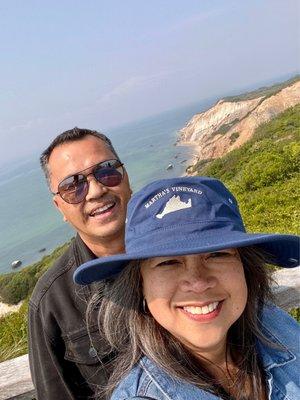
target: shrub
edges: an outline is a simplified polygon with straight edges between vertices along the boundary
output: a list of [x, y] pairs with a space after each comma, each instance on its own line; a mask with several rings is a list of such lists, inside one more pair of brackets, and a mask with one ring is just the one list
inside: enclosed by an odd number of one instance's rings
[[290, 315], [298, 322], [300, 323], [300, 308], [295, 308], [290, 311]]
[[37, 281], [41, 276], [55, 261], [66, 249], [69, 244], [68, 243], [61, 246], [54, 250], [51, 254], [46, 256], [40, 261], [19, 271], [0, 276], [0, 295], [2, 301], [8, 304], [17, 304], [29, 296], [33, 290]]
[[0, 362], [26, 354], [28, 350], [27, 345], [27, 316], [28, 302], [29, 301], [25, 300], [18, 312], [14, 312], [6, 315], [0, 318]]
[[279, 115], [271, 121], [259, 127], [255, 132], [252, 139], [239, 148], [232, 151], [223, 157], [202, 166], [200, 161], [196, 167], [199, 174], [215, 177], [223, 181], [226, 185], [237, 197], [244, 220], [249, 231], [266, 232], [299, 233], [300, 189], [299, 185], [300, 173], [300, 104]]
[[230, 135], [230, 144], [232, 144], [237, 140], [240, 135], [240, 132], [236, 132], [238, 131], [234, 132]]

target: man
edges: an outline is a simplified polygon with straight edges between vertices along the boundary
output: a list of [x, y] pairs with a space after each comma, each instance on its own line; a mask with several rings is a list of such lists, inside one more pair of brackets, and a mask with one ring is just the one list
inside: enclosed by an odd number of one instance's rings
[[106, 379], [105, 370], [102, 366], [101, 353], [105, 353], [97, 336], [97, 322], [87, 331], [85, 317], [87, 301], [92, 292], [91, 287], [87, 290], [73, 283], [73, 272], [82, 263], [91, 259], [124, 251], [123, 241], [126, 206], [131, 194], [128, 176], [109, 139], [96, 131], [75, 128], [59, 135], [43, 153], [40, 160], [53, 196], [53, 201], [58, 210], [62, 213], [64, 220], [70, 223], [77, 233], [76, 237], [62, 256], [41, 278], [37, 284], [29, 303], [29, 357], [32, 376], [37, 393], [38, 400], [59, 400], [86, 399], [95, 394], [97, 386]]

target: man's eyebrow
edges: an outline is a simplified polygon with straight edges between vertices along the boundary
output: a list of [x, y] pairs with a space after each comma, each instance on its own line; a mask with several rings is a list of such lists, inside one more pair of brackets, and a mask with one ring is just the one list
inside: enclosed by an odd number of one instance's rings
[[75, 176], [80, 174], [80, 170], [79, 172], [68, 175], [61, 180], [61, 182], [62, 182], [67, 179], [72, 177], [76, 177]]
[[68, 175], [61, 180], [61, 182], [62, 182], [67, 179], [74, 176], [82, 174], [83, 175], [82, 173], [90, 169], [95, 167], [100, 164], [106, 162], [104, 161], [99, 161], [99, 162], [88, 167], [84, 169]]

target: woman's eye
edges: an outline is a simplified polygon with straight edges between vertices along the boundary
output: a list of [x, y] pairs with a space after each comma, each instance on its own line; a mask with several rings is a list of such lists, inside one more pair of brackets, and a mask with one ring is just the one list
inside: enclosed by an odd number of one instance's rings
[[166, 260], [161, 262], [156, 265], [157, 267], [166, 266], [170, 266], [175, 265], [179, 263], [179, 261], [177, 260], [169, 259], [171, 260]]
[[217, 258], [228, 257], [233, 256], [233, 253], [224, 251], [225, 252], [221, 251], [223, 252], [216, 252], [210, 253], [208, 257], [211, 258]]

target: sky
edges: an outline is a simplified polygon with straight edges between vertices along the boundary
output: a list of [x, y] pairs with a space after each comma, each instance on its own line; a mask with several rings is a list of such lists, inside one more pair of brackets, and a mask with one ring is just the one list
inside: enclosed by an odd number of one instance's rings
[[300, 69], [300, 12], [298, 0], [155, 0], [148, 1], [134, 0], [42, 0], [0, 0], [0, 57], [0, 165], [42, 151], [56, 135], [75, 126], [101, 130], [109, 134], [109, 130], [122, 124], [209, 98], [235, 93], [295, 75]]

